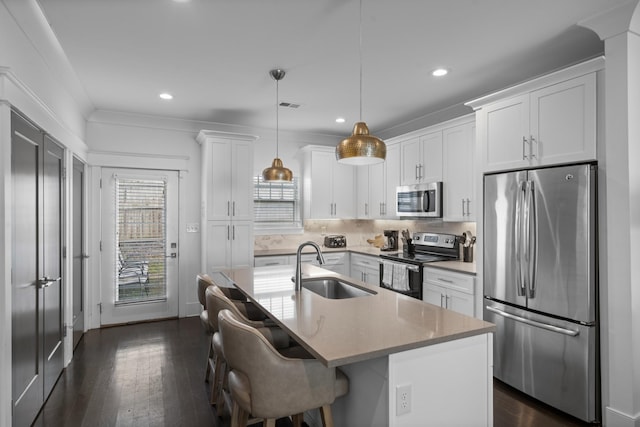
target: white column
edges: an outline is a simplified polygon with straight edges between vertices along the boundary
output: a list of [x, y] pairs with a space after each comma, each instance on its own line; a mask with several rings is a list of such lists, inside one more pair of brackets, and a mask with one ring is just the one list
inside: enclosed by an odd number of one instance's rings
[[600, 176], [600, 267], [601, 307], [603, 422], [607, 427], [640, 427], [640, 246], [638, 242], [640, 238], [640, 52], [640, 14], [636, 1], [580, 24], [595, 31], [605, 42], [606, 67], [605, 72], [605, 139], [599, 142]]

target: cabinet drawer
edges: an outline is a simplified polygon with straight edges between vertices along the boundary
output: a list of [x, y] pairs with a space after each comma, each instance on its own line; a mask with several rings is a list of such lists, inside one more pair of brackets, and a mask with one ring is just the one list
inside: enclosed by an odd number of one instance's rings
[[354, 265], [359, 264], [357, 265], [362, 265], [370, 267], [374, 267], [377, 269], [379, 266], [379, 262], [380, 258], [375, 256], [370, 256], [352, 253], [351, 256], [351, 264]]
[[470, 294], [474, 294], [474, 277], [442, 270], [430, 268], [424, 268], [424, 284], [430, 284], [451, 289]]
[[282, 256], [262, 256], [254, 258], [254, 266], [257, 267], [265, 266], [282, 265], [289, 265], [289, 257], [285, 255]]

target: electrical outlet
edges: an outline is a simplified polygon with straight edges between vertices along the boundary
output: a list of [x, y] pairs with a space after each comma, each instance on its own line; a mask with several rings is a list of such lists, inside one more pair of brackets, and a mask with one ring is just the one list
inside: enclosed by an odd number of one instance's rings
[[412, 388], [411, 384], [402, 385], [396, 386], [396, 415], [401, 415], [406, 414], [411, 412], [412, 398]]

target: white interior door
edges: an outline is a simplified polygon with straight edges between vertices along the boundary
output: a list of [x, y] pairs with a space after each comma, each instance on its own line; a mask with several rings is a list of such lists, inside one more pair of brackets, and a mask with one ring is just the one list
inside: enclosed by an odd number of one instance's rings
[[101, 221], [102, 222], [101, 283], [101, 324], [105, 325], [156, 319], [178, 316], [178, 171], [168, 171], [102, 168]]

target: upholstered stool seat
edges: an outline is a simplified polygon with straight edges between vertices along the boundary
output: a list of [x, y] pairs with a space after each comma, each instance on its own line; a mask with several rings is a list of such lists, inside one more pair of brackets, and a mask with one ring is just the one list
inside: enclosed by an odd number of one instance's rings
[[291, 415], [295, 426], [301, 425], [303, 412], [319, 407], [325, 427], [333, 425], [330, 406], [336, 398], [348, 393], [348, 379], [339, 369], [326, 367], [316, 359], [301, 359], [284, 357], [257, 329], [243, 323], [231, 310], [221, 310], [218, 315], [219, 331], [222, 341], [226, 362], [230, 368], [228, 375], [228, 385], [233, 403], [233, 407], [231, 423], [232, 427], [246, 427], [249, 416], [264, 419], [264, 426], [274, 426], [276, 419]]

